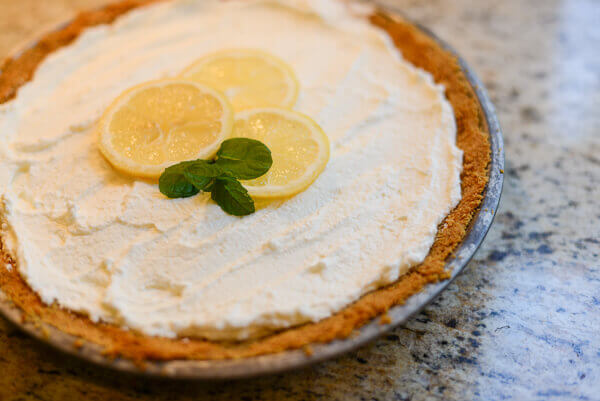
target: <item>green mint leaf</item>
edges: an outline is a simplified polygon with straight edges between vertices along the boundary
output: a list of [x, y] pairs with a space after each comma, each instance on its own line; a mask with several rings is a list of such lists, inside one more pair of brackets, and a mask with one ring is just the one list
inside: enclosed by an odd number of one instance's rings
[[203, 191], [206, 192], [212, 192], [214, 188], [216, 180], [217, 179], [212, 179], [205, 187]]
[[221, 177], [216, 179], [212, 192], [211, 197], [226, 213], [237, 216], [244, 216], [255, 212], [254, 202], [244, 187], [236, 179], [228, 177]]
[[210, 185], [214, 178], [218, 177], [224, 174], [223, 170], [218, 166], [205, 160], [197, 160], [190, 163], [184, 170], [184, 175], [187, 180], [199, 190], [210, 191], [206, 188]]
[[162, 174], [159, 179], [159, 191], [169, 198], [183, 198], [192, 196], [197, 194], [200, 191], [195, 186], [186, 179], [184, 172], [188, 165], [194, 162], [187, 161], [189, 162], [182, 162], [167, 168]]
[[216, 164], [236, 178], [245, 180], [252, 179], [259, 177], [266, 173], [272, 165], [272, 158], [270, 150], [264, 144], [259, 141], [247, 138], [231, 138], [223, 142], [217, 154]]

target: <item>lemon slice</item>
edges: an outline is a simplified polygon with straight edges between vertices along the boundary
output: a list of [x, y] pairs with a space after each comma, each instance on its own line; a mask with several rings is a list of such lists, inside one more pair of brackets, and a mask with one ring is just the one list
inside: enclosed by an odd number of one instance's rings
[[182, 77], [210, 86], [224, 93], [230, 100], [236, 112], [250, 108], [265, 107], [277, 107], [290, 108], [294, 106], [297, 98], [299, 84], [291, 67], [278, 58], [263, 51], [244, 49], [222, 51], [208, 55], [198, 60], [181, 73]]
[[258, 178], [241, 182], [253, 197], [259, 197], [268, 198], [289, 196], [300, 192], [308, 187], [324, 169], [329, 159], [329, 142], [328, 138], [319, 125], [307, 116], [291, 110], [274, 108], [263, 108], [248, 110], [237, 114], [232, 135], [234, 137], [246, 137], [261, 141], [271, 150], [273, 161], [272, 166], [266, 174]]
[[179, 80], [159, 80], [145, 83], [126, 90], [106, 110], [98, 125], [100, 150], [114, 167], [129, 174], [151, 178], [159, 177], [165, 168], [175, 163], [186, 160], [212, 157], [223, 140], [230, 136], [233, 124], [233, 110], [226, 97], [212, 88], [194, 82]]

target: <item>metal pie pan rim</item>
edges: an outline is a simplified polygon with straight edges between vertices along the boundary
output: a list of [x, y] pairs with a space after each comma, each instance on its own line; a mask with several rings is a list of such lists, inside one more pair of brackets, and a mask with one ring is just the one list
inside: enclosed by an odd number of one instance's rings
[[[437, 297], [464, 269], [483, 241], [492, 223], [499, 204], [503, 183], [504, 154], [502, 132], [493, 106], [482, 83], [465, 61], [454, 49], [427, 29], [415, 23], [422, 32], [432, 38], [443, 48], [450, 52], [457, 58], [462, 69], [476, 94], [488, 126], [490, 140], [491, 160], [489, 167], [489, 177], [482, 202], [470, 225], [468, 233], [455, 251], [454, 256], [447, 261], [446, 268], [451, 270], [451, 277], [447, 280], [426, 286], [422, 291], [412, 296], [403, 304], [390, 308], [387, 313], [391, 320], [390, 324], [383, 324], [376, 318], [354, 331], [356, 335], [322, 344], [311, 344], [311, 355], [300, 349], [290, 350], [277, 353], [239, 359], [150, 361], [144, 363], [143, 367], [130, 360], [122, 358], [113, 359], [103, 355], [100, 346], [86, 342], [81, 348], [74, 345], [76, 337], [63, 332], [47, 324], [42, 328], [37, 324], [24, 320], [20, 309], [12, 304], [5, 294], [0, 290], [0, 311], [6, 319], [31, 336], [65, 353], [106, 368], [137, 375], [176, 379], [221, 380], [247, 378], [283, 372], [304, 367], [333, 358], [362, 346], [403, 323]], [[37, 41], [30, 41], [12, 52], [9, 57], [18, 58], [24, 50], [35, 45]], [[383, 7], [387, 15], [393, 18], [399, 13]], [[69, 22], [58, 25], [55, 31], [64, 28]]]

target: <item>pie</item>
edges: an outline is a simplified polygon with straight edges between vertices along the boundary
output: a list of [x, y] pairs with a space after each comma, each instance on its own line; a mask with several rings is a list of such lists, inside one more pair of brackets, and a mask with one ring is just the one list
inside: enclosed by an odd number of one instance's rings
[[[462, 240], [483, 196], [490, 157], [487, 129], [480, 106], [455, 57], [411, 24], [362, 4], [338, 1], [170, 1], [122, 1], [99, 10], [82, 13], [69, 25], [42, 38], [36, 45], [4, 63], [0, 80], [0, 233], [4, 262], [0, 266], [0, 290], [30, 319], [103, 347], [105, 353], [140, 360], [209, 359], [241, 358], [293, 349], [345, 337], [431, 283], [449, 278], [444, 262]], [[130, 176], [114, 168], [98, 150], [96, 130], [101, 114], [121, 92], [147, 81], [177, 76], [204, 55], [235, 48], [270, 53], [294, 69], [300, 88], [295, 102], [285, 96], [285, 105], [314, 119], [330, 139], [331, 157], [321, 174], [302, 192], [291, 197], [258, 202], [256, 213], [243, 217], [228, 216], [206, 195], [174, 200], [161, 196], [155, 180]]]

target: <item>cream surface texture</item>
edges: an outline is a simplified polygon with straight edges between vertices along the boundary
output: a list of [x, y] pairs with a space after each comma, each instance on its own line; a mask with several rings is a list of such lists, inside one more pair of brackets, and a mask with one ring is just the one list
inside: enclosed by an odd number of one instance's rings
[[[13, 100], [0, 106], [0, 211], [2, 240], [15, 259], [20, 273], [44, 301], [87, 314], [92, 320], [110, 322], [151, 335], [174, 337], [198, 336], [216, 340], [241, 340], [331, 316], [366, 293], [394, 281], [425, 258], [435, 238], [438, 225], [459, 201], [462, 153], [455, 144], [456, 128], [452, 108], [430, 75], [406, 63], [386, 35], [368, 22], [369, 9], [357, 4], [326, 0], [277, 2], [251, 1], [179, 1], [157, 3], [125, 14], [113, 24], [88, 29], [74, 43], [50, 55]], [[252, 48], [274, 53], [294, 68], [302, 88], [295, 108], [319, 122], [331, 141], [331, 158], [325, 170], [307, 190], [289, 199], [260, 204], [257, 213], [241, 218], [226, 215], [206, 194], [179, 200], [166, 199], [158, 190], [156, 183], [126, 176], [114, 170], [99, 152], [94, 126], [104, 109], [125, 89], [148, 80], [177, 75], [186, 66], [207, 53], [229, 48]]]

